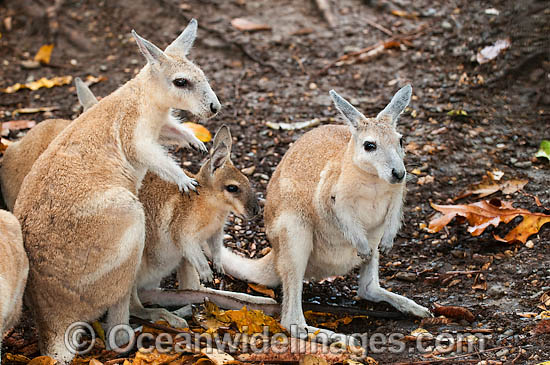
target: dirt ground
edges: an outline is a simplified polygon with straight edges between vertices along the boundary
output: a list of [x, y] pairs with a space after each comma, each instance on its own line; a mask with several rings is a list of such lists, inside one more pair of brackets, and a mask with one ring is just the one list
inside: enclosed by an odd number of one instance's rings
[[[436, 303], [468, 307], [476, 316], [475, 322], [427, 327], [432, 334], [466, 332], [477, 328], [486, 330], [487, 348], [512, 346], [475, 355], [472, 359], [534, 364], [550, 359], [550, 334], [530, 335], [537, 320], [518, 317], [517, 312], [540, 312], [541, 296], [550, 290], [550, 224], [530, 238], [533, 248], [496, 242], [492, 234], [505, 232], [507, 228], [489, 229], [479, 237], [471, 237], [464, 224], [454, 222], [438, 234], [430, 234], [421, 228], [435, 214], [429, 203], [446, 203], [490, 171], [501, 170], [506, 178], [528, 178], [524, 191], [540, 198], [542, 208], [522, 192], [500, 197], [532, 211], [550, 213], [550, 163], [533, 157], [542, 139], [550, 139], [550, 4], [545, 1], [377, 1], [344, 0], [331, 2], [337, 25], [330, 28], [313, 1], [270, 0], [144, 1], [66, 1], [55, 16], [60, 30], [55, 34], [35, 1], [0, 1], [0, 19], [11, 17], [11, 28], [0, 27], [0, 88], [41, 77], [102, 75], [108, 79], [91, 87], [97, 96], [107, 95], [133, 76], [144, 62], [129, 34], [132, 29], [162, 47], [172, 40], [193, 16], [199, 20], [199, 35], [190, 57], [203, 68], [223, 105], [223, 112], [205, 124], [212, 133], [222, 124], [229, 125], [234, 136], [233, 161], [240, 168], [255, 168], [249, 176], [260, 197], [264, 198], [267, 181], [290, 144], [308, 130], [286, 131], [270, 129], [265, 122], [299, 122], [319, 118], [322, 124], [340, 123], [327, 92], [333, 87], [367, 115], [377, 115], [399, 87], [411, 82], [414, 98], [398, 125], [408, 147], [406, 162], [410, 177], [403, 225], [390, 254], [382, 258], [380, 276], [383, 286], [429, 307]], [[0, 120], [63, 118], [75, 118], [80, 112], [72, 85], [0, 95]], [[305, 285], [304, 298], [307, 302], [392, 311], [392, 307], [356, 299], [357, 272], [342, 278]], [[268, 251], [261, 217], [249, 222], [238, 220], [227, 226], [226, 244], [252, 257], [260, 257]], [[338, 332], [401, 333], [406, 335], [420, 326], [418, 320], [407, 318], [394, 320], [358, 319], [338, 328]], [[320, 71], [339, 56], [394, 38], [401, 44], [361, 63], [333, 66], [320, 75]], [[480, 48], [509, 37], [512, 45], [493, 60], [480, 66], [475, 57]], [[20, 62], [31, 59], [40, 46], [55, 41], [51, 64], [37, 69], [25, 69]], [[248, 33], [235, 30], [229, 22], [238, 16], [270, 25], [273, 30]], [[415, 350], [395, 355], [387, 352], [369, 354], [381, 363], [427, 360]], [[37, 339], [28, 316], [11, 336], [24, 337], [29, 344]], [[56, 106], [60, 108], [50, 113], [12, 116], [14, 108]], [[246, 284], [227, 277], [218, 277], [214, 284], [225, 289], [249, 291]], [[184, 167], [195, 171], [201, 162], [197, 154], [177, 152]], [[488, 261], [492, 264], [482, 272], [488, 289], [472, 288], [480, 270]], [[15, 342], [7, 338], [2, 352], [16, 352]], [[450, 110], [466, 110], [467, 116], [448, 116]], [[391, 31], [392, 35], [369, 24], [375, 23]], [[10, 132], [9, 139], [19, 138], [18, 132]], [[458, 202], [476, 201], [472, 196]]]

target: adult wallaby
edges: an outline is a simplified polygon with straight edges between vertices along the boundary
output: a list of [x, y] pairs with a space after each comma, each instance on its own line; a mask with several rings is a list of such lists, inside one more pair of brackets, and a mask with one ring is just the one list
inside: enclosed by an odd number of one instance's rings
[[[386, 301], [400, 311], [422, 317], [432, 316], [429, 310], [404, 297], [380, 288], [378, 276], [379, 250], [386, 252], [392, 248], [394, 238], [400, 226], [405, 189], [406, 172], [403, 161], [404, 153], [402, 136], [395, 130], [398, 117], [410, 101], [412, 89], [409, 84], [398, 91], [383, 111], [375, 118], [367, 118], [334, 91], [329, 94], [349, 126], [330, 125], [319, 127], [305, 134], [291, 146], [276, 169], [267, 188], [265, 219], [266, 232], [274, 250], [260, 260], [245, 259], [224, 248], [221, 261], [226, 272], [239, 278], [270, 286], [283, 285], [282, 324], [296, 335], [307, 331], [316, 333], [317, 328], [307, 326], [302, 310], [302, 282], [304, 278], [322, 279], [334, 275], [343, 275], [360, 265], [359, 297], [376, 302]], [[326, 335], [332, 332], [322, 330]]]
[[6, 331], [13, 327], [19, 319], [22, 307], [22, 300], [28, 273], [28, 260], [24, 248], [20, 225], [15, 216], [5, 210], [0, 210], [0, 364], [1, 362], [1, 346], [3, 337]]
[[[168, 275], [179, 266], [178, 273], [179, 288], [183, 290], [199, 290], [207, 293], [230, 297], [245, 302], [256, 304], [275, 304], [275, 300], [245, 294], [206, 288], [200, 284], [200, 279], [206, 282], [211, 281], [212, 273], [202, 249], [207, 249], [217, 270], [223, 272], [220, 261], [220, 251], [222, 244], [223, 230], [227, 215], [232, 211], [242, 216], [256, 215], [258, 208], [256, 197], [248, 180], [230, 161], [230, 153], [232, 141], [228, 126], [223, 126], [215, 135], [210, 157], [196, 176], [201, 196], [196, 198], [184, 196], [179, 192], [176, 185], [165, 182], [153, 173], [147, 174], [140, 189], [139, 198], [144, 207], [146, 220], [146, 237], [144, 253], [140, 266], [137, 288], [157, 289], [162, 278]], [[15, 201], [21, 183], [35, 161], [51, 142], [71, 121], [59, 119], [53, 119], [42, 122], [36, 126], [19, 141], [11, 144], [5, 152], [4, 161], [0, 174], [0, 180], [5, 188], [3, 192], [5, 201], [11, 200]], [[130, 310], [131, 314], [155, 321], [161, 319], [176, 327], [187, 327], [186, 321], [178, 316], [161, 308], [148, 309], [143, 307], [137, 296], [132, 302]], [[78, 98], [85, 111], [98, 102], [93, 93], [78, 77], [75, 81]], [[201, 143], [190, 131], [192, 137], [187, 142], [198, 148]], [[161, 130], [161, 143], [164, 143], [163, 135]]]
[[[0, 171], [0, 184], [4, 200], [8, 209], [12, 211], [24, 178], [29, 172], [33, 164], [49, 145], [72, 121], [63, 119], [48, 119], [38, 124], [29, 131], [23, 138], [9, 145], [4, 154]], [[188, 130], [185, 126], [178, 126], [177, 129], [182, 133], [177, 140], [173, 141], [183, 148], [190, 148], [206, 152], [207, 150], [203, 143], [195, 137], [192, 131]], [[84, 111], [87, 110], [99, 102], [96, 97], [81, 79], [77, 77], [75, 83], [77, 94]], [[162, 144], [167, 144], [174, 140], [175, 133], [172, 129], [173, 122], [171, 121], [162, 127], [159, 139]], [[173, 119], [170, 113], [169, 119]]]
[[[159, 143], [160, 132], [167, 124], [175, 136], [183, 136], [179, 126], [169, 119], [170, 108], [186, 110], [202, 118], [210, 118], [220, 109], [220, 104], [202, 71], [185, 57], [196, 37], [197, 22], [193, 19], [178, 38], [163, 51], [133, 32], [136, 41], [148, 64], [131, 80], [84, 113], [61, 132], [32, 166], [31, 170], [24, 180], [13, 210], [21, 223], [25, 247], [29, 256], [30, 266], [26, 297], [33, 312], [40, 336], [40, 348], [43, 354], [53, 357], [63, 363], [69, 363], [75, 355], [65, 345], [64, 337], [66, 329], [74, 322], [95, 320], [106, 311], [108, 328], [121, 324], [127, 324], [129, 319], [129, 304], [144, 246], [145, 234], [145, 214], [137, 196], [142, 180], [148, 170], [156, 173], [161, 178], [177, 185], [180, 190], [196, 189], [196, 181], [186, 175]], [[127, 333], [117, 332], [115, 344], [123, 344], [127, 339]]]

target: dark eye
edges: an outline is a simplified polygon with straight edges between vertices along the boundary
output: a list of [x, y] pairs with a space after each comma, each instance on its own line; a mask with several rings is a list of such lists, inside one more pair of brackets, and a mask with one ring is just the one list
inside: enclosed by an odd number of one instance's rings
[[239, 187], [235, 185], [227, 185], [226, 188], [227, 191], [231, 193], [235, 193], [239, 191]]
[[368, 141], [364, 143], [364, 150], [368, 152], [371, 152], [376, 150], [377, 146], [375, 142], [368, 142]]
[[402, 136], [400, 139], [400, 145], [402, 149], [403, 147], [404, 141]]
[[189, 85], [189, 81], [187, 79], [183, 78], [178, 78], [173, 80], [173, 83], [176, 87], [183, 88], [187, 87]]

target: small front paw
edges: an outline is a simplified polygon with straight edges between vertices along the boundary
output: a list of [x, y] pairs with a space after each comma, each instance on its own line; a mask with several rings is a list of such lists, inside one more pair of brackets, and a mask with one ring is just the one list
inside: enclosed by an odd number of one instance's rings
[[367, 244], [369, 243], [365, 242], [362, 244], [357, 246], [357, 252], [358, 256], [365, 260], [370, 260], [370, 259], [372, 256], [372, 248]]
[[209, 266], [202, 267], [202, 266], [197, 270], [201, 281], [207, 283], [209, 283], [213, 281], [213, 273]]
[[220, 274], [225, 274], [225, 272], [220, 258], [216, 258], [218, 259], [213, 259], [213, 266], [215, 271]]
[[195, 179], [191, 178], [186, 175], [184, 175], [178, 184], [178, 186], [179, 190], [185, 192], [186, 194], [190, 194], [190, 190], [197, 192], [197, 187], [199, 184]]

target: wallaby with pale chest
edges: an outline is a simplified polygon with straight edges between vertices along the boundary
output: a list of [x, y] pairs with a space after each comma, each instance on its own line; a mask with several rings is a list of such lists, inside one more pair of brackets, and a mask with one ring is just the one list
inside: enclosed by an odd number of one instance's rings
[[19, 319], [22, 308], [22, 300], [28, 273], [28, 260], [24, 248], [20, 225], [16, 217], [12, 214], [4, 210], [0, 210], [0, 363], [1, 361], [1, 347], [4, 334], [16, 324]]
[[[70, 362], [74, 355], [65, 345], [64, 334], [70, 324], [79, 321], [93, 321], [106, 312], [108, 328], [129, 322], [129, 305], [144, 247], [145, 235], [145, 212], [136, 195], [147, 170], [154, 172], [161, 178], [177, 185], [180, 190], [196, 189], [196, 181], [187, 176], [159, 143], [161, 129], [168, 127], [174, 138], [185, 139], [180, 127], [169, 119], [170, 108], [184, 109], [202, 118], [212, 117], [220, 108], [220, 104], [202, 71], [185, 57], [196, 37], [197, 23], [193, 19], [178, 38], [163, 51], [133, 32], [136, 41], [148, 64], [131, 80], [84, 113], [61, 132], [32, 166], [31, 170], [24, 180], [13, 210], [21, 223], [24, 242], [29, 258], [30, 266], [26, 297], [34, 315], [40, 336], [40, 352], [64, 363]], [[124, 343], [128, 335], [118, 332], [116, 338], [117, 344]]]
[[[179, 288], [183, 290], [198, 290], [237, 299], [241, 301], [257, 304], [275, 304], [273, 299], [207, 288], [200, 285], [200, 279], [207, 282], [212, 280], [212, 273], [202, 249], [207, 249], [218, 271], [222, 271], [220, 260], [224, 223], [229, 212], [234, 212], [243, 217], [257, 214], [258, 206], [254, 192], [247, 178], [230, 162], [230, 153], [232, 141], [228, 126], [224, 126], [215, 135], [211, 155], [197, 176], [198, 190], [201, 194], [200, 198], [182, 196], [176, 185], [165, 182], [153, 173], [148, 173], [142, 183], [139, 194], [139, 198], [144, 207], [146, 220], [146, 241], [136, 287], [146, 289], [158, 289], [161, 279], [170, 274], [179, 266], [178, 275]], [[35, 161], [51, 142], [71, 121], [59, 119], [52, 119], [40, 123], [19, 141], [9, 146], [5, 153], [3, 164], [0, 173], [5, 201], [14, 201], [21, 183]], [[137, 295], [131, 303], [130, 314], [154, 321], [161, 319], [178, 328], [187, 327], [186, 321], [175, 314], [161, 308], [146, 309], [142, 306]], [[75, 83], [79, 101], [86, 111], [98, 102], [89, 88], [77, 78]], [[191, 132], [188, 144], [193, 144], [196, 149], [203, 145]], [[161, 130], [161, 144], [164, 135]]]
[[[12, 211], [24, 178], [30, 171], [33, 164], [49, 145], [72, 121], [63, 119], [48, 119], [38, 124], [29, 131], [22, 139], [10, 144], [4, 153], [0, 170], [0, 184], [3, 198], [9, 210]], [[161, 145], [172, 141], [183, 148], [190, 148], [206, 152], [207, 150], [203, 143], [195, 137], [192, 131], [188, 130], [185, 126], [177, 126], [181, 134], [175, 141], [172, 125], [177, 121], [171, 121], [162, 127], [159, 138]], [[83, 106], [83, 110], [86, 111], [99, 102], [97, 98], [80, 78], [75, 78], [75, 84], [79, 102]], [[169, 118], [174, 119], [170, 114]]]
[[[406, 172], [403, 161], [404, 153], [402, 137], [396, 130], [398, 117], [410, 101], [412, 89], [407, 85], [397, 92], [385, 109], [375, 118], [367, 118], [334, 91], [329, 92], [336, 106], [349, 126], [330, 125], [319, 127], [305, 134], [291, 146], [276, 169], [268, 186], [264, 216], [267, 235], [273, 248], [267, 256], [258, 260], [245, 259], [226, 249], [221, 253], [225, 272], [236, 277], [270, 286], [283, 285], [282, 325], [289, 329], [295, 324], [293, 335], [318, 331], [307, 325], [302, 309], [302, 282], [304, 278], [320, 279], [335, 275], [345, 275], [354, 268], [361, 266], [358, 296], [374, 302], [387, 302], [402, 312], [421, 317], [431, 316], [430, 311], [409, 299], [381, 288], [378, 277], [379, 250], [383, 252], [389, 251], [400, 226], [405, 189]], [[321, 332], [332, 334], [331, 330]]]
[[[177, 268], [179, 289], [201, 290], [224, 295], [248, 302], [271, 304], [275, 302], [271, 299], [251, 296], [246, 294], [215, 290], [201, 287], [199, 278], [207, 282], [212, 281], [212, 273], [203, 249], [208, 251], [214, 266], [218, 271], [223, 272], [220, 260], [224, 228], [228, 214], [232, 212], [243, 218], [248, 218], [259, 214], [259, 207], [256, 196], [247, 178], [233, 164], [230, 159], [232, 140], [228, 126], [222, 126], [215, 136], [210, 155], [194, 178], [199, 182], [198, 194], [187, 196], [180, 193], [175, 185], [167, 183], [151, 173], [146, 174], [139, 196], [146, 213], [146, 244], [137, 278], [137, 289], [158, 289], [161, 280]], [[136, 292], [131, 311], [138, 316], [146, 316], [153, 320], [168, 317], [164, 309], [142, 309]]]

